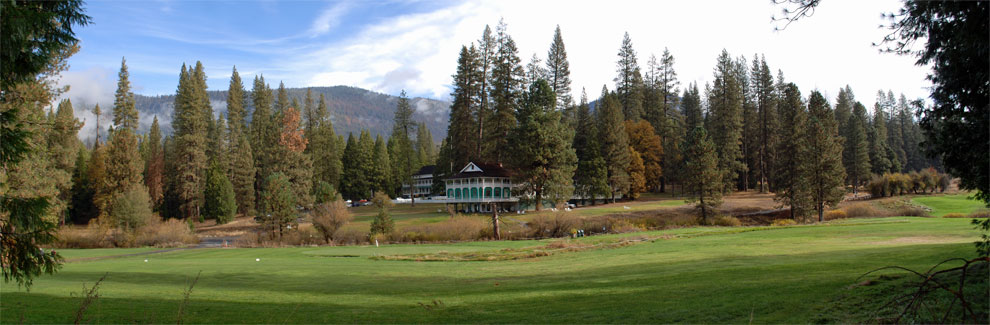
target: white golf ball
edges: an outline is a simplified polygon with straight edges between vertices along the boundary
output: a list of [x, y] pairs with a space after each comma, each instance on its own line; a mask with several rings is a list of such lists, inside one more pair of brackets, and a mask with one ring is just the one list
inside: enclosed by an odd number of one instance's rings
[[146, 260], [145, 258], [144, 262], [148, 262], [147, 258]]
[[260, 258], [256, 258], [256, 261], [260, 261]]

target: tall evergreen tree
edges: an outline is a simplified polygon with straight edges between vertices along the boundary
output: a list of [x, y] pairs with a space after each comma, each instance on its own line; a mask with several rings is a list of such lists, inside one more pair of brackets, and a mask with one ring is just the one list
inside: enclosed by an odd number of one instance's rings
[[700, 94], [697, 83], [693, 83], [684, 90], [682, 106], [683, 112], [684, 110], [685, 120], [684, 124], [686, 130], [691, 130], [691, 132], [698, 127], [705, 127]]
[[525, 71], [525, 75], [523, 81], [524, 84], [531, 84], [536, 81], [540, 79], [546, 79], [547, 72], [543, 66], [543, 62], [535, 52], [530, 59], [529, 63], [526, 64]]
[[484, 137], [479, 138], [481, 142], [479, 146], [482, 160], [499, 163], [506, 159], [504, 149], [508, 144], [508, 135], [516, 124], [515, 115], [522, 97], [525, 75], [515, 42], [508, 32], [505, 23], [501, 21], [496, 30], [496, 39], [498, 46], [495, 56], [491, 79], [492, 85], [490, 97], [492, 101], [492, 107], [491, 116], [488, 120], [487, 125], [483, 126], [479, 123], [479, 127], [484, 128]]
[[886, 118], [884, 113], [878, 102], [874, 109], [874, 114], [870, 122], [870, 131], [869, 136], [870, 148], [869, 152], [871, 165], [871, 172], [874, 174], [881, 174], [893, 171], [890, 157], [893, 152], [887, 144]]
[[582, 97], [576, 113], [577, 127], [572, 146], [575, 150], [578, 162], [574, 177], [575, 193], [585, 200], [590, 198], [593, 205], [598, 197], [606, 197], [610, 191], [608, 180], [608, 172], [605, 161], [601, 155], [601, 145], [598, 128], [595, 117], [591, 114], [586, 94], [582, 88]]
[[551, 87], [555, 92], [557, 100], [557, 109], [563, 109], [569, 107], [574, 104], [571, 94], [571, 83], [569, 65], [567, 54], [561, 33], [560, 26], [557, 25], [554, 33], [553, 40], [547, 54], [546, 71], [546, 78]]
[[369, 170], [372, 164], [371, 159], [371, 152], [373, 145], [366, 130], [362, 130], [359, 140], [354, 138], [353, 134], [349, 134], [343, 157], [343, 173], [341, 183], [341, 194], [348, 199], [358, 199], [367, 198], [370, 194], [371, 182]]
[[888, 133], [888, 137], [887, 141], [888, 145], [893, 152], [893, 156], [890, 158], [892, 163], [893, 169], [897, 172], [904, 172], [907, 164], [907, 158], [904, 149], [904, 137], [902, 132], [901, 119], [897, 118], [897, 103], [892, 91], [888, 91], [885, 97], [882, 92], [878, 93], [878, 102], [882, 102], [883, 109], [887, 118], [886, 124]]
[[312, 198], [310, 194], [313, 188], [312, 181], [312, 163], [309, 156], [303, 153], [309, 142], [303, 135], [301, 116], [299, 112], [295, 107], [290, 106], [280, 113], [281, 118], [280, 122], [281, 128], [278, 150], [279, 154], [274, 167], [275, 171], [281, 173], [289, 179], [293, 193], [297, 203], [303, 206], [308, 206], [312, 204]]
[[[453, 101], [451, 105], [447, 136], [447, 142], [450, 148], [450, 166], [464, 166], [469, 161], [480, 158], [477, 154], [477, 137], [473, 130], [476, 125], [476, 121], [473, 115], [476, 108], [473, 97], [476, 90], [480, 85], [473, 76], [478, 61], [476, 53], [462, 46], [458, 61], [457, 72], [453, 76], [454, 80]], [[452, 175], [453, 171], [448, 168], [447, 173]]]
[[867, 124], [866, 108], [861, 103], [856, 102], [847, 122], [845, 125], [847, 129], [847, 134], [844, 141], [845, 147], [842, 156], [849, 184], [853, 186], [853, 192], [857, 194], [857, 188], [869, 179], [871, 169], [869, 152], [870, 146], [867, 136]]
[[54, 169], [48, 177], [54, 180], [58, 193], [52, 203], [52, 207], [55, 208], [61, 224], [65, 223], [68, 216], [68, 208], [72, 198], [73, 175], [75, 171], [81, 145], [77, 134], [82, 125], [74, 116], [72, 104], [69, 99], [64, 99], [59, 104], [51, 123], [51, 129], [48, 133], [47, 146], [47, 151]]
[[179, 85], [175, 99], [173, 123], [176, 140], [176, 188], [178, 192], [182, 217], [198, 217], [202, 199], [203, 170], [206, 164], [207, 124], [204, 118], [210, 108], [206, 90], [205, 75], [201, 63], [197, 62], [196, 68], [187, 70], [183, 64]]
[[848, 85], [840, 89], [836, 101], [834, 112], [839, 136], [847, 139], [850, 135], [851, 130], [850, 130], [847, 124], [852, 113], [855, 103], [855, 97], [849, 85]]
[[[126, 192], [143, 183], [142, 174], [144, 167], [144, 163], [141, 158], [138, 149], [138, 137], [136, 133], [138, 125], [138, 116], [130, 86], [126, 64], [122, 61], [115, 101], [113, 111], [115, 128], [112, 134], [112, 139], [109, 143], [106, 159], [106, 171], [102, 180], [101, 192], [101, 198], [106, 199], [105, 203], [109, 203], [121, 197]], [[109, 211], [111, 217], [116, 217], [113, 211]], [[107, 208], [113, 204], [105, 204]]]
[[523, 104], [516, 114], [516, 119], [519, 123], [511, 132], [509, 139], [512, 162], [515, 172], [513, 176], [524, 192], [531, 195], [539, 212], [544, 199], [556, 204], [568, 201], [573, 192], [572, 179], [577, 159], [568, 137], [566, 127], [561, 121], [562, 113], [555, 109], [556, 101], [554, 91], [545, 80], [541, 79], [532, 84], [524, 97]]
[[149, 191], [149, 197], [153, 205], [156, 207], [160, 205], [164, 192], [164, 151], [162, 145], [162, 137], [160, 127], [157, 116], [155, 116], [149, 132], [148, 143], [149, 159], [145, 162], [144, 181]]
[[[395, 169], [390, 171], [389, 175], [401, 183], [396, 185], [406, 184], [410, 186], [410, 196], [413, 200], [412, 206], [414, 203], [414, 189], [412, 181], [412, 175], [420, 168], [412, 139], [412, 134], [413, 130], [416, 126], [415, 122], [412, 118], [413, 111], [404, 90], [400, 94], [394, 116], [392, 134], [390, 140], [393, 145], [393, 150], [392, 165]], [[392, 192], [393, 188], [383, 188], [375, 186], [375, 191]], [[377, 180], [372, 183], [385, 185], [385, 181], [381, 180]], [[376, 146], [375, 154], [378, 154]]]
[[752, 71], [752, 84], [758, 119], [759, 136], [757, 154], [758, 164], [757, 169], [760, 192], [765, 194], [769, 189], [768, 183], [770, 179], [771, 166], [776, 157], [775, 150], [778, 138], [777, 130], [778, 126], [776, 109], [777, 99], [773, 77], [765, 61], [765, 57], [761, 56], [758, 62], [754, 56]]
[[744, 99], [740, 81], [736, 78], [735, 68], [736, 64], [731, 58], [726, 50], [723, 50], [718, 59], [714, 74], [715, 79], [712, 86], [708, 101], [709, 105], [708, 123], [706, 125], [718, 152], [719, 162], [719, 167], [723, 172], [723, 183], [727, 192], [736, 183], [740, 174], [747, 167], [742, 162], [741, 140], [743, 128], [742, 109]]
[[324, 95], [320, 95], [312, 123], [315, 125], [310, 138], [310, 143], [307, 149], [311, 152], [313, 164], [314, 185], [318, 186], [321, 183], [326, 183], [331, 185], [335, 191], [339, 191], [342, 167], [341, 158], [342, 146], [338, 145], [337, 136], [335, 135]]
[[118, 128], [126, 128], [136, 132], [138, 125], [138, 112], [135, 106], [134, 94], [131, 91], [131, 86], [129, 80], [129, 74], [126, 63], [126, 60], [122, 58], [121, 67], [118, 76], [118, 83], [115, 95], [114, 107], [113, 111], [114, 117], [114, 125]]
[[627, 171], [630, 161], [627, 135], [625, 129], [623, 112], [621, 104], [615, 94], [610, 94], [603, 85], [602, 96], [599, 100], [597, 109], [600, 135], [602, 142], [602, 156], [605, 160], [608, 173], [608, 181], [611, 197], [614, 203], [616, 193], [625, 193], [630, 185]]
[[255, 76], [251, 95], [254, 109], [250, 126], [251, 132], [250, 145], [253, 150], [253, 156], [256, 173], [255, 182], [256, 204], [260, 210], [262, 204], [261, 198], [264, 187], [264, 182], [274, 171], [274, 166], [278, 153], [279, 129], [273, 108], [273, 96], [272, 91], [265, 82], [263, 77]]
[[721, 205], [723, 187], [722, 182], [723, 178], [722, 173], [718, 167], [718, 159], [714, 144], [709, 138], [705, 129], [699, 126], [694, 129], [687, 138], [687, 143], [685, 147], [685, 174], [684, 185], [688, 198], [688, 202], [696, 202], [696, 207], [699, 211], [702, 223], [707, 223], [707, 219], [715, 215], [717, 207]]
[[808, 124], [808, 113], [803, 103], [798, 87], [791, 82], [783, 86], [783, 95], [778, 107], [780, 126], [780, 136], [777, 151], [782, 153], [775, 162], [774, 174], [775, 200], [790, 208], [790, 215], [792, 219], [803, 218], [812, 208], [810, 182], [807, 176], [810, 172], [810, 159], [816, 159], [808, 147], [808, 137], [806, 128]]
[[392, 177], [390, 157], [386, 142], [381, 135], [378, 135], [375, 140], [372, 160], [375, 173], [371, 175], [375, 176], [372, 182], [372, 191], [391, 192], [394, 187], [392, 183]]
[[843, 141], [838, 135], [838, 131], [834, 113], [821, 93], [814, 91], [809, 98], [808, 140], [809, 156], [804, 159], [809, 159], [809, 171], [807, 176], [811, 191], [810, 192], [812, 201], [818, 213], [818, 221], [822, 223], [825, 207], [832, 207], [842, 200], [844, 193], [843, 185], [845, 178], [845, 171], [842, 164]]
[[642, 106], [643, 98], [642, 87], [643, 89], [643, 80], [631, 39], [627, 31], [623, 36], [623, 41], [618, 53], [619, 58], [616, 63], [617, 71], [617, 76], [614, 80], [616, 83], [616, 92], [621, 105], [625, 120], [638, 120], [643, 118], [644, 114]]
[[422, 121], [417, 127], [416, 148], [419, 164], [424, 166], [427, 165], [434, 165], [436, 160], [436, 150], [434, 141], [431, 133], [426, 123]]
[[237, 212], [247, 216], [255, 213], [256, 201], [255, 191], [256, 173], [256, 169], [252, 153], [251, 144], [246, 134], [241, 133], [236, 140], [236, 145], [232, 144], [231, 147], [236, 149], [231, 159], [231, 171], [230, 178], [237, 205]]

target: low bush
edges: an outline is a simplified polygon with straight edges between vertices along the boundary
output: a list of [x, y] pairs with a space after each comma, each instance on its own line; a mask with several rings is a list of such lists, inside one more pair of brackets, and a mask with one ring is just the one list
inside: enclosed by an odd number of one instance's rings
[[718, 216], [710, 219], [710, 224], [716, 226], [721, 226], [732, 227], [741, 226], [741, 221], [735, 217], [729, 216]]
[[840, 209], [836, 209], [838, 210], [832, 210], [828, 211], [824, 214], [824, 218], [825, 220], [829, 220], [844, 219], [848, 217], [846, 212]]
[[535, 238], [558, 237], [570, 236], [572, 229], [576, 229], [581, 226], [581, 219], [567, 212], [558, 210], [547, 214], [538, 215], [531, 220], [528, 225], [531, 231], [530, 236]]
[[881, 212], [877, 210], [868, 203], [859, 203], [848, 206], [842, 209], [845, 211], [846, 217], [850, 218], [873, 217], [886, 216], [886, 214]]
[[169, 247], [177, 247], [189, 244], [195, 244], [199, 242], [198, 238], [190, 229], [186, 223], [176, 219], [170, 219], [166, 221], [162, 221], [158, 217], [152, 219], [149, 223], [137, 231], [135, 235], [135, 245], [140, 246]]
[[320, 233], [312, 227], [308, 226], [302, 226], [297, 229], [292, 229], [284, 232], [278, 245], [293, 246], [309, 246], [318, 245], [324, 243], [324, 239]]
[[[317, 204], [311, 214], [312, 224], [327, 244], [333, 244], [335, 233], [354, 218], [353, 217], [346, 206], [346, 203], [339, 199], [328, 202]], [[330, 194], [322, 194], [325, 195], [332, 195]]]
[[990, 218], [990, 210], [978, 210], [971, 213], [966, 217], [970, 218]]
[[930, 216], [928, 212], [925, 208], [914, 206], [905, 206], [896, 210], [895, 215], [898, 216], [907, 216], [924, 217], [928, 217]]
[[960, 213], [949, 213], [942, 216], [944, 218], [966, 218], [968, 217], [964, 214]]
[[353, 227], [347, 227], [345, 226], [337, 231], [334, 235], [335, 239], [334, 238], [335, 243], [343, 245], [357, 245], [369, 243], [369, 232]]
[[790, 226], [798, 224], [792, 219], [777, 219], [773, 221], [772, 225], [775, 226]]

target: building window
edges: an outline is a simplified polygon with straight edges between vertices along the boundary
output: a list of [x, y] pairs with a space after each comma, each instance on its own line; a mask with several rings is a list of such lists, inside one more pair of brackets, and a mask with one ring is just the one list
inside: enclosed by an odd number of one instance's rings
[[459, 188], [455, 190], [455, 197], [456, 199], [460, 199], [461, 197], [461, 188], [460, 190]]
[[484, 188], [485, 194], [485, 198], [491, 198], [492, 196], [492, 188], [490, 187], [486, 187]]
[[510, 188], [508, 187], [504, 187], [502, 193], [503, 191], [504, 198], [509, 198], [511, 197], [510, 192]]
[[471, 188], [471, 198], [477, 198], [478, 196], [478, 189], [476, 188]]
[[494, 190], [494, 197], [496, 198], [500, 198], [502, 197], [501, 188], [499, 187], [495, 187]]
[[453, 197], [453, 190], [449, 189], [447, 191], [447, 196], [449, 197]]

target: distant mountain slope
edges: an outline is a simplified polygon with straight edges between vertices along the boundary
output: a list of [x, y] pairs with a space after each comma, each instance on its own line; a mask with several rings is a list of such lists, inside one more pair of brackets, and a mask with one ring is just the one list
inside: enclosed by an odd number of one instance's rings
[[[373, 136], [380, 134], [384, 137], [390, 136], [398, 97], [374, 92], [359, 88], [344, 86], [312, 87], [314, 103], [318, 103], [319, 94], [324, 93], [336, 133], [345, 135], [349, 132], [357, 134], [363, 129], [368, 129]], [[416, 97], [409, 100], [415, 111], [413, 118], [418, 122], [425, 122], [433, 135], [434, 141], [438, 143], [445, 137], [449, 118], [449, 102]], [[174, 103], [174, 95], [158, 96], [135, 95], [136, 106], [141, 116], [141, 132], [148, 131], [153, 117], [157, 115], [165, 133], [172, 134], [171, 121]], [[208, 92], [215, 114], [226, 113], [227, 90]], [[297, 98], [303, 106], [307, 88], [287, 88], [290, 98]], [[254, 109], [249, 92], [246, 102], [249, 120]]]

